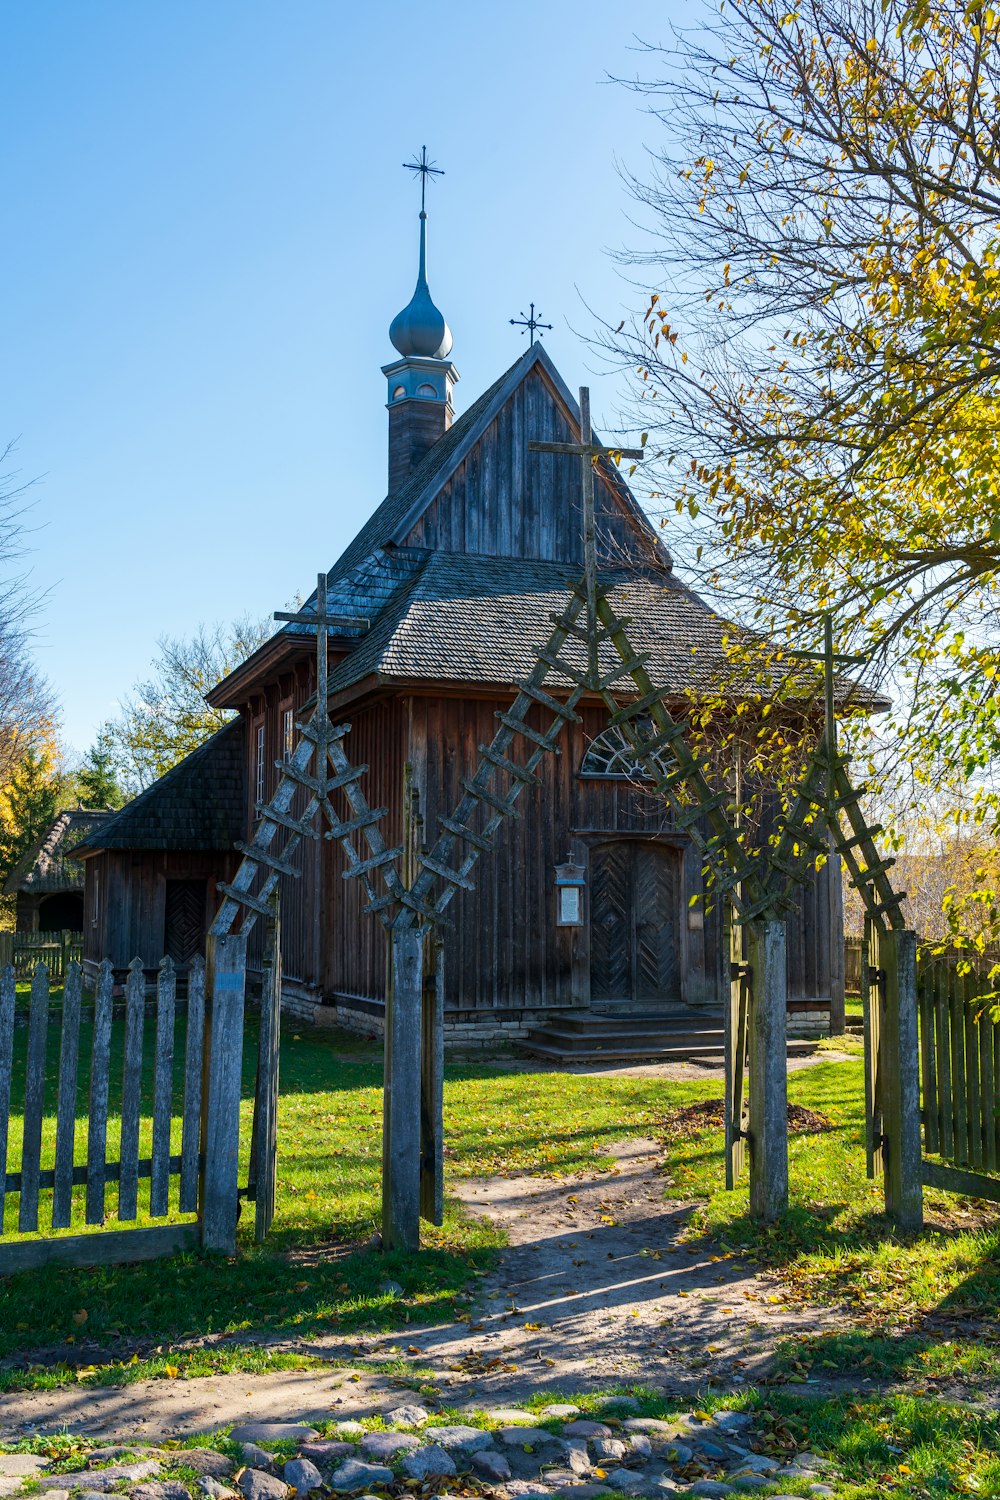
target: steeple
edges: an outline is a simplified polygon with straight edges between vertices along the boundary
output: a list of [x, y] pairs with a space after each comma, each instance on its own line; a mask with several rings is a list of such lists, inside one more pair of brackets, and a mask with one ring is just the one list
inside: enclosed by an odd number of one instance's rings
[[426, 187], [428, 178], [444, 174], [428, 160], [425, 146], [418, 159], [403, 165], [421, 178], [419, 264], [416, 286], [409, 304], [394, 318], [389, 331], [390, 340], [402, 358], [382, 368], [388, 382], [389, 436], [389, 493], [399, 488], [423, 457], [451, 425], [453, 417], [451, 394], [459, 373], [448, 359], [453, 341], [447, 322], [431, 297], [426, 275]]

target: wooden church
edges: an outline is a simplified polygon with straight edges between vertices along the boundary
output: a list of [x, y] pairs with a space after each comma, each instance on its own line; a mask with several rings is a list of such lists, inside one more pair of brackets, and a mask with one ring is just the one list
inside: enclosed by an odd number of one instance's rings
[[[583, 566], [578, 460], [529, 450], [530, 440], [579, 442], [579, 408], [545, 349], [536, 342], [456, 419], [452, 336], [427, 287], [423, 210], [415, 295], [389, 328], [397, 357], [384, 367], [388, 399], [388, 493], [329, 572], [329, 612], [357, 621], [331, 638], [329, 704], [334, 719], [352, 725], [346, 748], [354, 765], [365, 765], [368, 802], [387, 809], [382, 827], [389, 846], [400, 844], [404, 765], [412, 765], [428, 846], [461, 797], [462, 786], [546, 638]], [[540, 1052], [643, 1050], [657, 1029], [683, 1033], [718, 1025], [728, 980], [718, 916], [690, 900], [703, 890], [699, 856], [662, 803], [644, 792], [624, 740], [595, 698], [541, 766], [542, 785], [525, 791], [495, 850], [479, 860], [474, 888], [457, 894], [444, 935], [447, 1033], [465, 1040], [532, 1037]], [[91, 834], [77, 852], [85, 862], [85, 956], [124, 967], [137, 953], [152, 966], [165, 951], [182, 964], [202, 948], [220, 880], [230, 880], [239, 861], [233, 843], [246, 838], [296, 741], [296, 723], [315, 691], [314, 634], [290, 622], [209, 694], [212, 705], [235, 712], [230, 724]], [[672, 710], [720, 666], [724, 623], [675, 575], [668, 552], [614, 465], [600, 461], [596, 513], [600, 578]], [[325, 840], [303, 848], [301, 879], [282, 879], [283, 998], [294, 1010], [374, 1032], [383, 1017], [386, 970], [385, 931], [367, 914], [359, 882], [345, 879], [340, 846]], [[843, 978], [840, 879], [828, 864], [804, 892], [788, 938], [790, 1029], [820, 1025]], [[559, 922], [557, 869], [570, 864], [580, 872], [575, 921]], [[588, 1041], [588, 1016], [606, 1037]], [[637, 1046], [621, 1043], [631, 1027]]]

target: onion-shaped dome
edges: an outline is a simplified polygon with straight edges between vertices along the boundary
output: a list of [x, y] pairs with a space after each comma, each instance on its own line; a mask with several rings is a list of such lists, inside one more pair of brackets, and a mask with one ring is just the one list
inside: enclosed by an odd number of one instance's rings
[[389, 331], [390, 340], [398, 352], [405, 357], [446, 358], [452, 349], [453, 341], [451, 332], [444, 317], [432, 300], [426, 277], [426, 212], [420, 214], [420, 257], [418, 278], [413, 296], [407, 306], [394, 318]]

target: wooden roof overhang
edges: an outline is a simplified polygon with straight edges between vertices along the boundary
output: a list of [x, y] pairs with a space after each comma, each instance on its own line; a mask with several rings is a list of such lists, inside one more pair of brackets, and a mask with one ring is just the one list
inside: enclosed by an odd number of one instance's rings
[[[337, 715], [354, 705], [367, 706], [367, 701], [383, 701], [390, 696], [413, 696], [484, 701], [508, 696], [516, 697], [521, 684], [473, 680], [439, 679], [420, 676], [399, 676], [375, 672], [329, 696], [330, 715]], [[691, 696], [664, 691], [663, 702], [674, 717], [682, 717], [691, 704]], [[873, 694], [869, 701], [856, 704], [872, 713], [886, 712], [891, 706], [891, 701]], [[638, 689], [633, 684], [621, 684], [614, 695], [624, 701], [639, 697]], [[546, 692], [560, 701], [568, 695], [568, 689], [555, 682], [546, 681]], [[604, 706], [604, 700], [599, 693], [585, 693], [579, 701], [584, 706]], [[821, 717], [822, 705], [818, 700], [789, 700], [789, 706], [800, 709], [811, 704]], [[312, 707], [316, 701], [314, 694], [303, 707]], [[733, 704], [741, 700], [734, 693]], [[842, 696], [839, 701], [843, 707], [845, 700]]]
[[[306, 660], [311, 660], [315, 654], [315, 636], [307, 633], [297, 634], [278, 632], [204, 696], [211, 707], [222, 709], [238, 709], [244, 706], [252, 695], [259, 692], [283, 671]], [[343, 649], [330, 651], [331, 669], [340, 664], [358, 642], [353, 640], [343, 644]]]

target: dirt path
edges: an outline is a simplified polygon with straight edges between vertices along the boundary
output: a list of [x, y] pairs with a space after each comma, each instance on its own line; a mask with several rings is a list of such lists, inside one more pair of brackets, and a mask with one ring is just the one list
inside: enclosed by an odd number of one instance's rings
[[722, 1246], [685, 1241], [692, 1207], [663, 1201], [656, 1142], [635, 1139], [611, 1148], [619, 1161], [616, 1173], [558, 1179], [525, 1177], [451, 1183], [471, 1212], [487, 1214], [503, 1226], [510, 1241], [495, 1270], [478, 1281], [469, 1320], [415, 1329], [407, 1335], [260, 1341], [342, 1362], [347, 1368], [256, 1376], [241, 1374], [178, 1381], [152, 1381], [121, 1388], [80, 1387], [0, 1397], [0, 1437], [34, 1427], [156, 1435], [209, 1429], [268, 1410], [274, 1417], [350, 1415], [398, 1405], [402, 1381], [376, 1373], [378, 1364], [405, 1358], [430, 1373], [412, 1383], [435, 1386], [443, 1403], [505, 1405], [540, 1390], [569, 1393], [621, 1382], [644, 1382], [669, 1394], [692, 1398], [710, 1377], [731, 1389], [765, 1374], [779, 1340], [787, 1335], [839, 1325], [836, 1312], [785, 1307], [776, 1284]]
[[665, 1202], [657, 1164], [660, 1152], [654, 1141], [632, 1140], [610, 1148], [620, 1163], [614, 1175], [552, 1179], [528, 1177], [460, 1182], [456, 1191], [472, 1212], [486, 1214], [503, 1225], [510, 1242], [495, 1271], [480, 1283], [470, 1324], [426, 1330], [412, 1342], [436, 1369], [447, 1371], [455, 1383], [492, 1397], [515, 1398], [539, 1387], [582, 1390], [619, 1381], [643, 1381], [669, 1392], [688, 1393], [710, 1377], [737, 1385], [766, 1373], [778, 1341], [790, 1334], [838, 1325], [834, 1311], [797, 1311], [784, 1305], [777, 1284], [722, 1247], [686, 1239], [692, 1206]]

